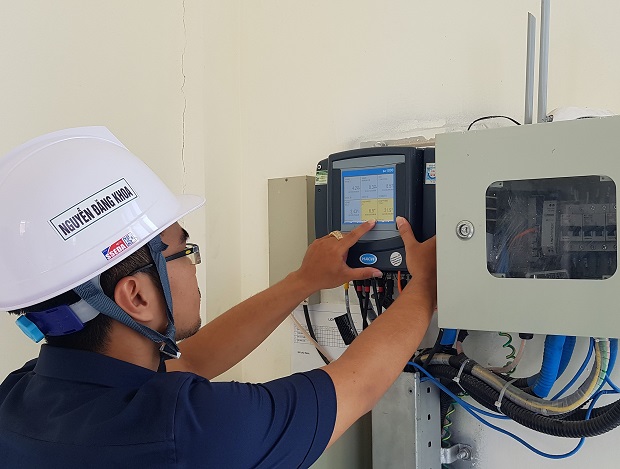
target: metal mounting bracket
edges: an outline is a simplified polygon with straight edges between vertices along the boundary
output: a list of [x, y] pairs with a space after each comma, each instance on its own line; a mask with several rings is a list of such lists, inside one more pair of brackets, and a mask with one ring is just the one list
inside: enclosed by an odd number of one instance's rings
[[448, 448], [441, 448], [441, 464], [450, 464], [459, 460], [472, 460], [472, 447], [468, 445], [462, 444], [456, 444]]

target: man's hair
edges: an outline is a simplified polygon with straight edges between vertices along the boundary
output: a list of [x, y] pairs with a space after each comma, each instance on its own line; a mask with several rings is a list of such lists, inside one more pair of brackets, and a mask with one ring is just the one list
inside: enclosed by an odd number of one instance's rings
[[[84, 328], [77, 332], [62, 336], [46, 336], [46, 343], [55, 346], [102, 353], [108, 342], [108, 338], [113, 319], [101, 313], [94, 318], [84, 324]], [[114, 291], [117, 284], [120, 280], [136, 270], [154, 261], [147, 246], [143, 246], [127, 258], [100, 274], [100, 281], [103, 292], [114, 301]], [[63, 305], [69, 305], [79, 302], [80, 298], [72, 289], [51, 299], [19, 310], [8, 311], [12, 314], [24, 314], [30, 312], [39, 312]], [[164, 293], [157, 271], [154, 266], [144, 271]]]

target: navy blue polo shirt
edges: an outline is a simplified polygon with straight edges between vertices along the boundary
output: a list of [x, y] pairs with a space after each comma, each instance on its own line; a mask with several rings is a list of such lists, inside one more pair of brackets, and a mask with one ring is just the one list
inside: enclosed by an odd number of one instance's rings
[[0, 386], [0, 467], [5, 468], [202, 468], [293, 468], [310, 466], [324, 450], [332, 434], [336, 415], [336, 400], [334, 386], [329, 376], [323, 370], [315, 370], [260, 384], [211, 382], [194, 374], [181, 372], [159, 373], [96, 353], [72, 350], [43, 345], [38, 359], [29, 362], [21, 369], [10, 374]]

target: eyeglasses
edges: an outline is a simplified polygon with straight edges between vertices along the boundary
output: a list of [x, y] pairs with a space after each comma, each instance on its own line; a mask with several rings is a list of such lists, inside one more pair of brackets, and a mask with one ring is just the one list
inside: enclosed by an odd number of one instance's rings
[[[201, 258], [198, 245], [191, 243], [187, 243], [185, 249], [179, 252], [166, 257], [165, 256], [165, 261], [167, 262], [184, 257], [188, 257], [192, 265], [196, 265], [201, 263]], [[133, 271], [126, 276], [129, 276], [147, 270], [152, 267], [154, 267], [154, 263], [150, 263], [142, 267]]]

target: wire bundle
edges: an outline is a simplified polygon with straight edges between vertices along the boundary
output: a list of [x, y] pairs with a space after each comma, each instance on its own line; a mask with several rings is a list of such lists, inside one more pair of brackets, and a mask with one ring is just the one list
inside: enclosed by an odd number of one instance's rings
[[[462, 353], [457, 355], [421, 353], [410, 365], [435, 383], [442, 391], [442, 416], [443, 444], [449, 443], [449, 430], [445, 407], [452, 402], [444, 399], [444, 394], [460, 405], [482, 423], [515, 439], [539, 455], [554, 459], [560, 459], [571, 456], [581, 448], [585, 438], [604, 434], [620, 425], [620, 400], [596, 409], [595, 404], [602, 395], [620, 392], [607, 376], [614, 364], [618, 343], [617, 339], [592, 339], [588, 355], [576, 375], [562, 391], [549, 400], [532, 395], [526, 379], [512, 379], [507, 375], [495, 373], [483, 367]], [[509, 419], [538, 432], [559, 437], [581, 439], [576, 448], [566, 454], [556, 455], [544, 453], [515, 435], [486, 421], [481, 415], [492, 418]], [[596, 357], [591, 372], [578, 389], [568, 396], [560, 398], [562, 394], [574, 384], [587, 366], [592, 354]], [[455, 384], [485, 409], [475, 407], [459, 398], [454, 388]], [[607, 383], [612, 390], [600, 390]]]

